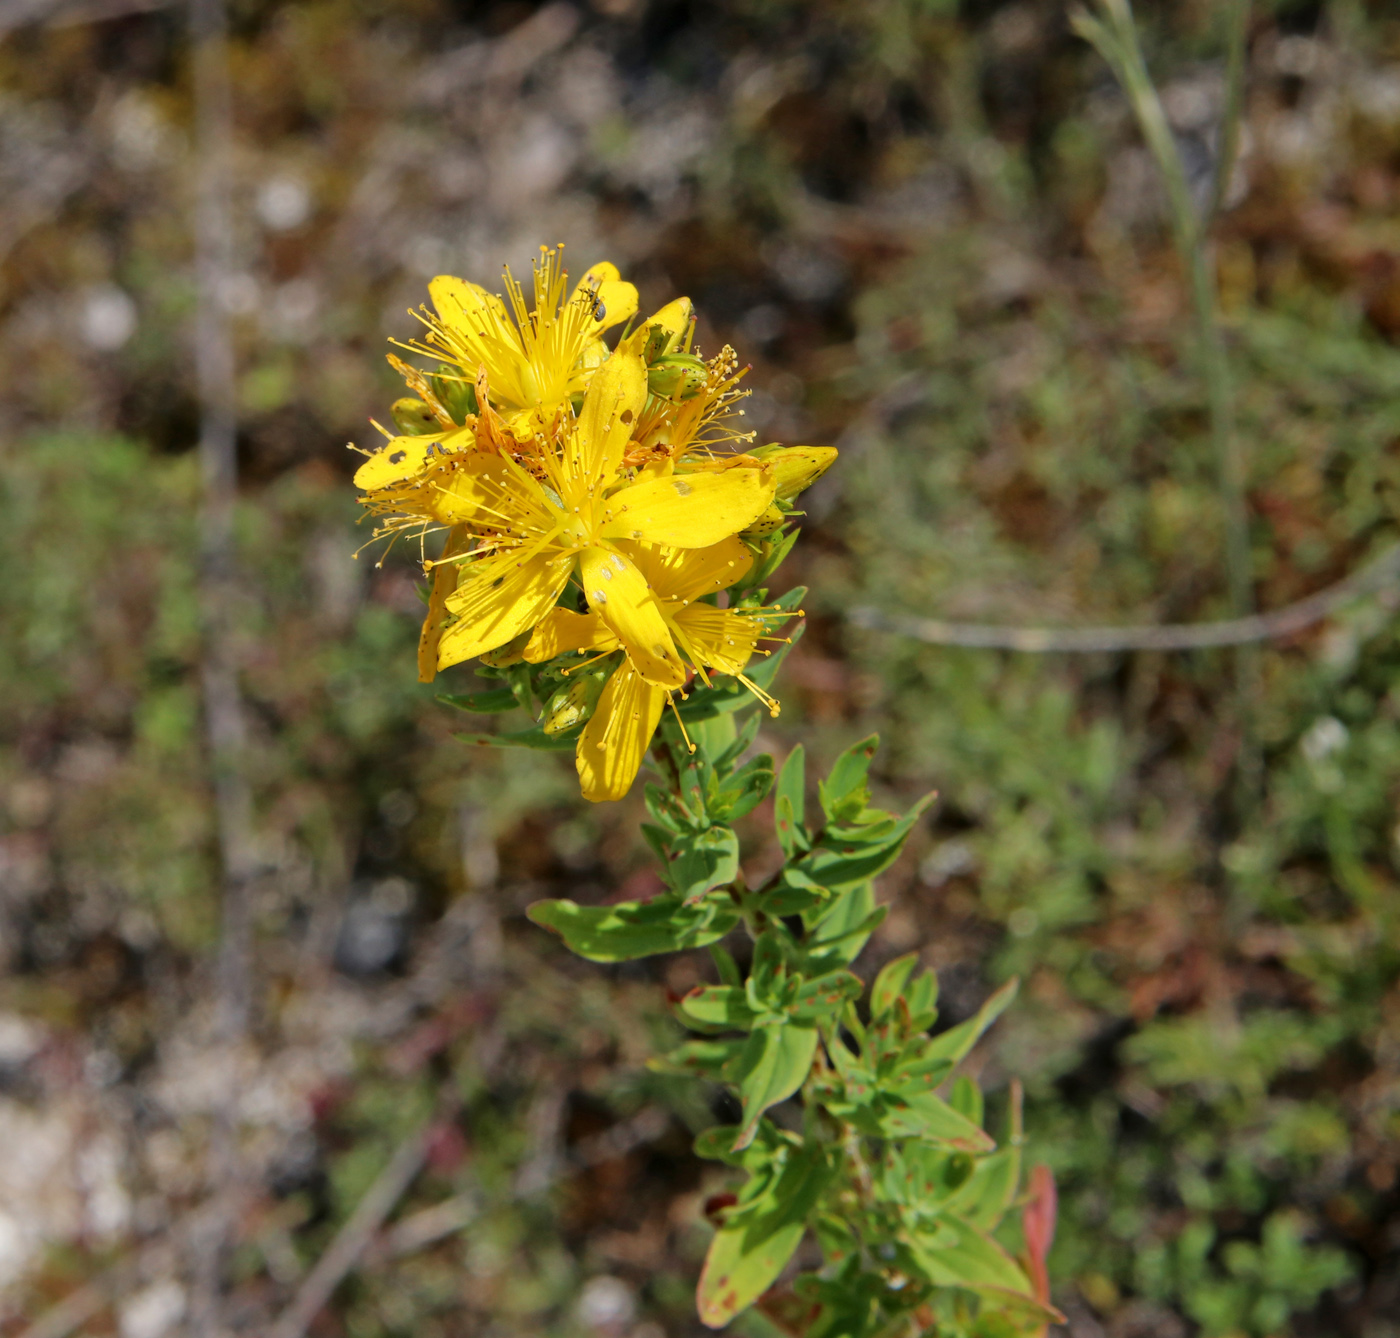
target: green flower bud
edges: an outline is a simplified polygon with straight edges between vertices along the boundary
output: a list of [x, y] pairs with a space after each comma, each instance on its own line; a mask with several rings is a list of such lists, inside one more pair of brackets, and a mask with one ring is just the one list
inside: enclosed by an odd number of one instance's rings
[[491, 651], [483, 653], [479, 657], [482, 663], [494, 668], [503, 668], [523, 662], [523, 650], [530, 639], [531, 631], [527, 631]]
[[690, 340], [694, 325], [693, 306], [688, 298], [678, 298], [664, 307], [642, 325], [647, 334], [642, 349], [644, 360], [649, 367], [669, 353], [689, 353]]
[[972, 1173], [974, 1166], [973, 1158], [965, 1152], [958, 1152], [950, 1156], [943, 1169], [943, 1178], [945, 1186], [950, 1190], [955, 1190], [965, 1183]]
[[391, 407], [391, 415], [395, 424], [401, 433], [406, 436], [418, 436], [431, 434], [441, 431], [442, 427], [431, 408], [421, 400], [406, 397], [395, 401]]
[[661, 356], [651, 364], [648, 370], [648, 389], [653, 395], [675, 402], [682, 402], [692, 398], [703, 389], [709, 372], [701, 359], [691, 354], [671, 352]]
[[466, 418], [479, 412], [474, 386], [462, 378], [460, 371], [442, 363], [431, 379], [432, 388], [440, 403], [459, 426], [464, 425]]
[[602, 669], [574, 674], [553, 694], [546, 705], [542, 727], [544, 733], [548, 735], [562, 734], [583, 724], [592, 716], [609, 673]]

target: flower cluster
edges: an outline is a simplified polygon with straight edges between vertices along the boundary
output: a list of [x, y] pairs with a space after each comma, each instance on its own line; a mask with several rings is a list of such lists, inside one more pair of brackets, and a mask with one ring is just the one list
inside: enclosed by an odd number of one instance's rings
[[[544, 666], [561, 686], [546, 702], [540, 728], [550, 736], [574, 740], [582, 791], [589, 800], [617, 799], [628, 791], [667, 704], [723, 674], [751, 685], [776, 715], [777, 705], [744, 675], [747, 664], [789, 612], [766, 604], [756, 587], [786, 551], [784, 531], [794, 498], [836, 458], [832, 448], [766, 446], [755, 450], [741, 426], [742, 371], [728, 346], [707, 362], [692, 347], [695, 320], [690, 301], [681, 297], [639, 322], [637, 292], [609, 262], [592, 266], [570, 293], [559, 249], [544, 250], [534, 269], [533, 306], [507, 270], [504, 298], [456, 278], [441, 276], [428, 285], [433, 307], [419, 310], [425, 333], [405, 350], [438, 363], [430, 373], [390, 355], [414, 395], [392, 406], [397, 432], [359, 468], [355, 480], [381, 537], [415, 536], [431, 583], [419, 649], [420, 679], [478, 656], [496, 672], [511, 665]], [[439, 556], [427, 557], [427, 538], [443, 533]], [[602, 336], [622, 325], [614, 348]]]

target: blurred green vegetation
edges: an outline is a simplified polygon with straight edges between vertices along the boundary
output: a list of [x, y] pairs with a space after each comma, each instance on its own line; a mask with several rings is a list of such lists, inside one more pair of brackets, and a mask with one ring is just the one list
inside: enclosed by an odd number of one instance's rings
[[[816, 491], [789, 578], [813, 589], [769, 744], [805, 742], [821, 764], [874, 728], [892, 804], [937, 785], [941, 806], [882, 888], [894, 907], [863, 966], [920, 947], [957, 1021], [1013, 971], [1027, 987], [985, 1050], [983, 1083], [1027, 1082], [1031, 1153], [1056, 1169], [1062, 1217], [1050, 1268], [1074, 1335], [1393, 1338], [1400, 1329], [1400, 866], [1396, 599], [1389, 593], [1259, 654], [1259, 691], [1241, 703], [1233, 652], [1035, 657], [936, 648], [848, 627], [854, 605], [1025, 625], [1202, 620], [1226, 611], [1220, 513], [1181, 280], [1129, 117], [1056, 3], [598, 3], [524, 75], [481, 92], [471, 71], [535, 13], [531, 8], [317, 2], [235, 6], [246, 287], [238, 313], [243, 400], [239, 632], [265, 877], [257, 894], [259, 1074], [314, 1073], [248, 1136], [264, 1202], [236, 1266], [249, 1315], [274, 1315], [411, 1125], [449, 1087], [460, 1103], [400, 1218], [459, 1195], [471, 1200], [463, 1227], [408, 1255], [374, 1259], [341, 1289], [316, 1334], [694, 1333], [689, 1290], [707, 1239], [699, 1203], [724, 1183], [688, 1155], [689, 1134], [725, 1113], [640, 1069], [670, 1033], [661, 995], [703, 978], [704, 962], [608, 971], [571, 962], [520, 913], [539, 894], [591, 900], [648, 890], [637, 803], [583, 811], [566, 760], [466, 755], [414, 670], [417, 601], [411, 555], [360, 555], [345, 443], [393, 398], [379, 357], [436, 267], [490, 282], [496, 261], [565, 236], [579, 265], [612, 253], [653, 305], [686, 291], [701, 305], [705, 348], [729, 338], [754, 365], [753, 420], [765, 438], [839, 443], [844, 458]], [[160, 11], [95, 24], [20, 29], [0, 45], [0, 177], [13, 182], [0, 342], [0, 953], [0, 1010], [42, 1029], [45, 1048], [0, 1068], [0, 1100], [54, 1122], [85, 1100], [121, 1133], [129, 1192], [148, 1206], [106, 1235], [53, 1226], [68, 1247], [29, 1255], [0, 1319], [11, 1333], [88, 1276], [124, 1241], [168, 1228], [193, 1201], [202, 1113], [174, 1093], [180, 1040], [199, 1017], [217, 925], [213, 831], [199, 721], [195, 416], [188, 361], [187, 74], [176, 16]], [[1272, 609], [1319, 589], [1395, 543], [1400, 487], [1400, 25], [1384, 5], [1281, 3], [1256, 7], [1242, 189], [1220, 224], [1218, 267], [1248, 464], [1256, 597]], [[1141, 5], [1152, 63], [1185, 140], [1205, 151], [1219, 34], [1212, 5]], [[382, 905], [405, 941], [382, 969], [349, 970], [342, 943], [349, 908]], [[654, 1106], [674, 1113], [664, 1132], [614, 1157], [588, 1140]], [[135, 306], [131, 338], [93, 342], [94, 302], [114, 288]], [[621, 1279], [633, 1310], [606, 1322], [585, 1304], [598, 1277]], [[307, 213], [288, 226], [260, 186], [275, 177], [304, 191]], [[429, 990], [419, 963], [443, 943], [453, 968]]]

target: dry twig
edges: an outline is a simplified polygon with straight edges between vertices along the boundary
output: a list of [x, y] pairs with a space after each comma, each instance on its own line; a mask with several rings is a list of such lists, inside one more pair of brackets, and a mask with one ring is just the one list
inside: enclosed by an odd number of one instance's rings
[[304, 1280], [290, 1306], [279, 1317], [269, 1333], [269, 1338], [301, 1338], [339, 1285], [359, 1261], [392, 1210], [416, 1178], [425, 1163], [431, 1127], [442, 1117], [440, 1111], [404, 1139], [327, 1249]]
[[1032, 653], [1073, 653], [1196, 650], [1283, 640], [1315, 625], [1355, 600], [1378, 593], [1400, 582], [1400, 550], [1399, 546], [1352, 575], [1303, 600], [1268, 613], [1212, 622], [1114, 627], [1059, 628], [990, 625], [946, 621], [861, 607], [850, 611], [849, 620], [859, 627], [898, 633], [932, 644], [968, 648], [996, 649]]

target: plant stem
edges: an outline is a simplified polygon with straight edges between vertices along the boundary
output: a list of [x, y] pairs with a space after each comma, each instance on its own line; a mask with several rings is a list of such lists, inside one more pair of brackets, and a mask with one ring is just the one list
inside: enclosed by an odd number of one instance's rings
[[1235, 431], [1233, 397], [1226, 346], [1220, 326], [1214, 272], [1207, 234], [1232, 169], [1242, 103], [1244, 47], [1249, 9], [1248, 0], [1231, 0], [1226, 106], [1221, 133], [1221, 150], [1208, 209], [1197, 213], [1181, 155], [1145, 60], [1136, 23], [1129, 0], [1100, 0], [1106, 23], [1084, 16], [1077, 22], [1078, 31], [1098, 49], [1118, 77], [1167, 188], [1174, 242], [1188, 275], [1201, 376], [1204, 383], [1224, 521], [1227, 577], [1232, 613], [1245, 617], [1253, 608], [1244, 458]]
[[1245, 617], [1254, 611], [1244, 459], [1235, 426], [1234, 402], [1226, 344], [1219, 322], [1212, 259], [1204, 239], [1200, 239], [1183, 258], [1189, 266], [1193, 310], [1206, 394], [1209, 420], [1225, 523], [1226, 566], [1232, 616]]
[[1226, 198], [1238, 151], [1245, 87], [1245, 71], [1250, 0], [1228, 0], [1229, 6], [1226, 17], [1226, 62], [1224, 100], [1219, 135], [1216, 166], [1211, 196], [1203, 215], [1202, 228], [1207, 230], [1218, 214]]

